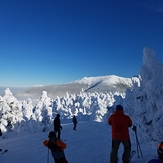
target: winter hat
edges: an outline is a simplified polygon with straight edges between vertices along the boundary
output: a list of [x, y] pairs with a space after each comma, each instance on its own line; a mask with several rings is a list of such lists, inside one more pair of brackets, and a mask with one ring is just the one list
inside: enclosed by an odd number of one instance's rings
[[116, 108], [116, 110], [123, 110], [123, 107], [121, 105], [117, 105]]
[[56, 133], [54, 131], [50, 131], [48, 137], [50, 138], [54, 137], [52, 138], [56, 138]]
[[53, 142], [55, 142], [56, 138], [56, 133], [54, 131], [50, 131], [48, 136], [50, 141]]
[[57, 117], [60, 117], [60, 114], [57, 114]]

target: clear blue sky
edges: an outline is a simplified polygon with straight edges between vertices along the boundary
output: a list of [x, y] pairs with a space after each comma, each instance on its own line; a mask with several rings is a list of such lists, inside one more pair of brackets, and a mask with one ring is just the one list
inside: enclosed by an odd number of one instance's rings
[[142, 65], [143, 48], [148, 47], [152, 48], [156, 51], [158, 59], [162, 62], [163, 58], [163, 0], [0, 0], [0, 65], [1, 69], [0, 82], [0, 86], [22, 86], [58, 84], [63, 84], [86, 77], [90, 77], [110, 75], [116, 75], [124, 77], [131, 77], [139, 72]]

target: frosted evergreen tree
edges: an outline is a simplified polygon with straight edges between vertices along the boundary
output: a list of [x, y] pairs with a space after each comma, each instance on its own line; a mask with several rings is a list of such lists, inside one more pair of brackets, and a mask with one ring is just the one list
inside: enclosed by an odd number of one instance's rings
[[14, 129], [14, 131], [19, 132], [23, 126], [22, 127], [21, 123], [23, 120], [22, 107], [22, 103], [17, 100], [13, 95], [9, 88], [8, 87], [5, 91], [5, 95], [3, 97], [5, 101], [5, 104], [3, 108], [3, 118], [7, 121], [7, 125], [6, 128], [11, 131], [12, 130]]
[[[144, 132], [149, 139], [161, 141], [162, 140], [163, 132], [163, 81], [163, 66], [158, 60], [156, 57], [156, 54], [154, 50], [148, 48], [144, 48], [143, 55], [143, 66], [141, 67], [140, 74], [140, 86], [135, 85], [132, 91], [127, 91], [126, 93], [126, 97], [124, 100], [124, 105], [128, 107], [132, 110], [134, 122], [140, 127], [141, 127]], [[130, 101], [130, 105], [129, 107], [129, 103]]]
[[29, 121], [33, 115], [33, 108], [32, 101], [29, 97], [27, 102], [24, 100], [22, 104], [22, 106], [23, 118], [27, 121]]
[[38, 123], [36, 129], [36, 131], [39, 127], [39, 130], [41, 125], [41, 130], [44, 131], [46, 131], [49, 127], [51, 123], [52, 119], [52, 114], [51, 99], [47, 96], [47, 92], [45, 91], [43, 91], [43, 93], [40, 99], [35, 107], [34, 112], [35, 118]]

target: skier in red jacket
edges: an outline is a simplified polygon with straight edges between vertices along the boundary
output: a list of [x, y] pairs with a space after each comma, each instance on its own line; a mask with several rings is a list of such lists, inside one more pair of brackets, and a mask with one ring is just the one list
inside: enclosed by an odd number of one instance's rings
[[108, 122], [112, 127], [112, 148], [110, 156], [110, 163], [117, 163], [118, 156], [117, 158], [117, 156], [120, 143], [122, 143], [124, 147], [124, 150], [122, 158], [123, 162], [124, 163], [129, 163], [130, 154], [131, 150], [131, 145], [129, 133], [128, 128], [132, 126], [132, 122], [129, 116], [125, 115], [123, 109], [124, 108], [120, 105], [117, 105], [116, 107], [116, 111], [109, 117]]
[[56, 136], [56, 133], [54, 131], [50, 131], [48, 136], [49, 138], [49, 140], [44, 140], [43, 144], [48, 148], [51, 150], [52, 157], [54, 158], [54, 162], [57, 163], [68, 163], [68, 161], [67, 161], [65, 156], [64, 149], [65, 149], [67, 145], [63, 142], [59, 140]]

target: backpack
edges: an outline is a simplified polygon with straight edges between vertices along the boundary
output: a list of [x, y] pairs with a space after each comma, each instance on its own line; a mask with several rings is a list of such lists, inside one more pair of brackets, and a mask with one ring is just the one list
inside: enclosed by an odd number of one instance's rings
[[60, 147], [55, 143], [57, 142], [53, 142], [49, 141], [48, 144], [48, 148], [55, 152], [57, 152], [61, 151]]

